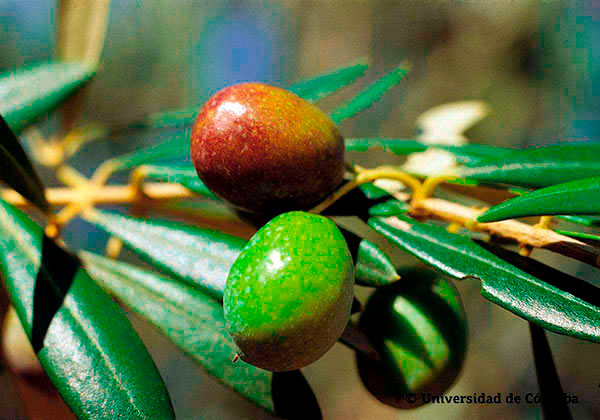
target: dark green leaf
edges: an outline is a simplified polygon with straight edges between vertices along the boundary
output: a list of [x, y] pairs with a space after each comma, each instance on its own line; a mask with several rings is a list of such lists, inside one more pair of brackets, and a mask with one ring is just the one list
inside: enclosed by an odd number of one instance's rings
[[0, 268], [18, 315], [43, 367], [67, 404], [80, 419], [114, 418], [116, 412], [124, 418], [149, 419], [174, 418], [174, 414], [163, 382], [146, 348], [118, 306], [92, 281], [76, 259], [45, 236], [42, 229], [17, 209], [0, 201]]
[[215, 231], [178, 223], [161, 220], [140, 219], [108, 212], [92, 212], [84, 216], [87, 220], [111, 234], [119, 238], [149, 263], [159, 268], [175, 275], [192, 285], [199, 287], [217, 299], [222, 299], [226, 280], [231, 266], [247, 242], [242, 239]]
[[569, 182], [541, 189], [516, 197], [494, 206], [477, 218], [479, 222], [490, 222], [525, 216], [566, 214], [573, 215], [592, 215], [600, 213], [600, 177], [593, 177]]
[[371, 242], [340, 226], [338, 226], [345, 239], [355, 264], [355, 280], [357, 284], [369, 287], [377, 287], [391, 283], [400, 278], [393, 264], [387, 255], [381, 249]]
[[535, 188], [545, 187], [571, 181], [600, 175], [600, 143], [574, 143], [519, 150], [492, 158], [483, 159], [471, 168], [467, 168], [461, 171], [460, 175], [481, 182], [507, 184]]
[[48, 63], [40, 63], [0, 75], [0, 112], [14, 132], [19, 132], [25, 127], [41, 116], [56, 108], [71, 94], [79, 87], [92, 78], [95, 72], [95, 67], [87, 63], [79, 62], [52, 62]]
[[445, 274], [456, 279], [473, 278], [481, 279], [482, 285], [481, 294], [487, 299], [514, 313], [551, 331], [593, 341], [600, 342], [600, 308], [553, 286], [511, 265], [465, 237], [449, 233], [444, 228], [419, 223], [407, 217], [401, 216], [395, 218], [374, 218], [369, 221], [370, 225], [393, 243]]
[[292, 393], [295, 397], [289, 402], [297, 411], [297, 416], [301, 413], [309, 418], [320, 411], [314, 395], [300, 374], [300, 384], [306, 394], [301, 395], [277, 374], [257, 368], [240, 360], [232, 362], [236, 352], [234, 343], [226, 331], [223, 310], [220, 303], [187, 284], [166, 278], [124, 263], [86, 253], [81, 255], [92, 276], [121, 301], [148, 320], [184, 351], [202, 365], [206, 371], [223, 383], [256, 404], [271, 412], [281, 414], [282, 408], [293, 408], [288, 406], [279, 404], [277, 392]]
[[365, 152], [371, 149], [381, 149], [397, 155], [406, 155], [417, 152], [422, 152], [428, 149], [428, 146], [418, 141], [411, 139], [374, 138], [349, 138], [345, 140], [346, 150], [349, 151]]
[[406, 65], [401, 65], [383, 76], [373, 83], [368, 86], [358, 94], [343, 105], [332, 112], [331, 117], [336, 124], [346, 119], [353, 117], [358, 113], [368, 108], [380, 99], [385, 92], [392, 87], [400, 82], [408, 72]]
[[143, 166], [143, 170], [147, 177], [157, 180], [166, 182], [179, 183], [193, 192], [202, 196], [216, 200], [220, 200], [218, 197], [214, 195], [200, 179], [194, 167], [190, 164], [166, 164], [164, 165], [147, 165]]
[[336, 69], [332, 71], [291, 85], [287, 89], [308, 101], [314, 102], [324, 98], [334, 93], [344, 87], [350, 84], [359, 77], [363, 75], [368, 68], [368, 64], [364, 63], [357, 64]]
[[46, 199], [43, 185], [28, 157], [18, 140], [2, 116], [0, 116], [0, 162], [0, 180], [4, 181], [10, 186], [33, 204], [46, 213], [49, 211], [50, 207]]
[[542, 411], [545, 419], [561, 419], [568, 420], [573, 418], [571, 414], [561, 386], [545, 331], [536, 325], [530, 323], [529, 325], [533, 349], [534, 360], [540, 393]]
[[376, 200], [381, 198], [390, 196], [389, 192], [383, 189], [376, 186], [372, 183], [366, 183], [359, 186], [359, 188], [366, 197], [371, 200]]
[[[85, 216], [87, 220], [120, 239], [149, 263], [179, 277], [192, 285], [199, 287], [217, 299], [222, 299], [229, 270], [246, 244], [245, 240], [216, 231], [168, 221], [140, 219], [106, 212], [93, 212]], [[387, 256], [374, 245], [361, 244], [362, 251], [357, 243], [357, 281], [367, 283], [365, 285], [386, 284], [397, 279], [397, 274]]]
[[374, 206], [369, 209], [369, 216], [375, 216], [384, 217], [395, 216], [406, 213], [410, 207], [407, 203], [395, 199], [391, 199], [383, 203], [378, 204]]
[[580, 216], [562, 215], [558, 215], [557, 218], [568, 222], [577, 224], [589, 227], [594, 226], [600, 226], [600, 216]]
[[563, 235], [581, 239], [588, 240], [600, 241], [600, 236], [589, 233], [560, 230], [559, 231], [558, 229], [554, 231], [556, 232]]

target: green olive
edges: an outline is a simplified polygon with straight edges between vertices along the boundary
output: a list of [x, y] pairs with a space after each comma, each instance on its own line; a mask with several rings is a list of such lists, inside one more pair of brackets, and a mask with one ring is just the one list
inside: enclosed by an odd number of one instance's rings
[[238, 347], [238, 353], [243, 360], [258, 367], [273, 371], [294, 370], [314, 362], [330, 349], [340, 336], [348, 323], [353, 299], [354, 269], [351, 254], [341, 233], [333, 222], [322, 216], [301, 212], [289, 212], [276, 217], [260, 229], [250, 240], [231, 268], [224, 293], [224, 310], [227, 330]]
[[[421, 395], [429, 393], [438, 395], [446, 391], [455, 381], [462, 367], [466, 354], [468, 335], [467, 319], [457, 290], [450, 281], [429, 270], [407, 269], [398, 271], [402, 278], [397, 282], [378, 289], [371, 295], [360, 318], [359, 327], [363, 330], [372, 346], [381, 354], [381, 362], [357, 353], [357, 366], [363, 385], [380, 401], [391, 406], [404, 409], [414, 408], [425, 403]], [[416, 395], [407, 400], [406, 396], [412, 393]]]

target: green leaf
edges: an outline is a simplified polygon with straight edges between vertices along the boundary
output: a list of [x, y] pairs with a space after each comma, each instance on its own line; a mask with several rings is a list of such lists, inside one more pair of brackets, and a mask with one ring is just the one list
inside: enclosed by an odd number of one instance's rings
[[363, 286], [378, 287], [392, 283], [400, 278], [391, 261], [387, 255], [383, 251], [370, 241], [364, 239], [359, 243], [355, 275], [355, 282]]
[[386, 138], [350, 138], [345, 139], [346, 151], [350, 151], [365, 152], [371, 149], [380, 149], [398, 155], [406, 155], [417, 152], [422, 152], [428, 149], [428, 146], [418, 141], [412, 139]]
[[381, 198], [390, 196], [389, 192], [383, 189], [376, 186], [372, 183], [360, 184], [359, 188], [366, 198], [370, 200], [376, 200]]
[[25, 151], [12, 131], [2, 116], [0, 116], [0, 156], [2, 163], [0, 166], [0, 180], [4, 181], [12, 188], [18, 192], [25, 198], [44, 212], [49, 213], [50, 207], [45, 196], [44, 187]]
[[51, 62], [47, 63], [39, 63], [0, 75], [0, 112], [14, 132], [19, 132], [33, 121], [59, 106], [64, 100], [78, 88], [91, 79], [95, 73], [95, 67], [87, 63], [79, 62]]
[[550, 331], [600, 343], [600, 308], [543, 281], [517, 268], [466, 238], [459, 235], [449, 233], [443, 228], [419, 223], [407, 217], [401, 216], [395, 218], [372, 218], [368, 224], [393, 243], [444, 274], [457, 279], [472, 278], [480, 279], [482, 283], [482, 296], [494, 303]]
[[163, 165], [143, 165], [143, 173], [148, 177], [160, 181], [180, 184], [193, 192], [202, 196], [216, 200], [220, 200], [200, 179], [194, 167], [190, 164], [167, 164]]
[[600, 241], [600, 236], [589, 233], [562, 230], [556, 229], [555, 232], [563, 235], [581, 239]]
[[600, 216], [580, 216], [562, 215], [558, 215], [557, 218], [568, 222], [577, 224], [589, 227], [596, 226], [600, 226]]
[[[148, 320], [187, 354], [203, 366], [207, 372], [232, 389], [259, 406], [271, 412], [281, 415], [275, 388], [285, 384], [276, 384], [278, 374], [257, 368], [240, 360], [232, 362], [236, 352], [234, 343], [226, 331], [223, 310], [220, 303], [187, 284], [166, 278], [130, 265], [85, 252], [81, 257], [93, 277], [121, 301]], [[293, 393], [295, 397], [287, 401], [294, 403], [294, 409], [310, 417], [307, 412], [320, 413], [315, 397], [301, 374], [297, 372], [294, 383], [287, 383], [283, 392]], [[294, 385], [303, 387], [306, 394], [301, 399], [294, 389]]]
[[80, 419], [114, 418], [116, 412], [124, 418], [147, 419], [174, 418], [174, 414], [163, 382], [146, 348], [120, 309], [89, 277], [76, 258], [69, 254], [45, 236], [42, 229], [18, 209], [0, 201], [0, 269], [21, 322], [43, 367], [67, 404]]
[[180, 159], [187, 159], [190, 155], [190, 134], [189, 130], [179, 130], [170, 138], [162, 142], [148, 146], [130, 153], [115, 157], [106, 161], [115, 166], [117, 170], [121, 170], [130, 169], [140, 165], [154, 163], [162, 161]]
[[231, 266], [247, 242], [242, 239], [212, 230], [198, 228], [193, 226], [162, 220], [139, 219], [113, 213], [97, 211], [86, 214], [85, 219], [120, 239], [149, 263], [179, 277], [188, 283], [201, 289], [215, 298], [222, 300], [226, 280]]
[[328, 96], [347, 86], [362, 75], [368, 68], [368, 64], [364, 63], [359, 63], [354, 65], [342, 67], [306, 80], [298, 82], [286, 88], [299, 96], [310, 102], [315, 102]]
[[494, 206], [478, 217], [478, 222], [489, 222], [527, 216], [567, 214], [572, 215], [592, 215], [600, 213], [600, 177], [593, 177], [560, 184], [538, 190], [513, 198]]
[[409, 71], [406, 65], [401, 65], [383, 76], [373, 83], [368, 86], [358, 94], [346, 103], [335, 110], [331, 114], [332, 120], [337, 124], [346, 119], [353, 117], [358, 113], [368, 108], [380, 99], [385, 92], [392, 87], [400, 82]]
[[[198, 287], [218, 300], [222, 299], [229, 270], [246, 244], [245, 240], [216, 231], [168, 221], [140, 219], [108, 212], [92, 212], [83, 216], [90, 222], [120, 239], [149, 263], [178, 277], [192, 285]], [[356, 243], [357, 266], [356, 280], [367, 285], [386, 284], [397, 279], [397, 273], [385, 253], [372, 244], [360, 244]]]
[[372, 216], [387, 217], [400, 215], [405, 213], [409, 210], [410, 206], [406, 203], [395, 199], [391, 199], [383, 203], [378, 204], [374, 206], [369, 209], [369, 215]]
[[459, 172], [460, 176], [467, 177], [480, 182], [508, 184], [526, 187], [539, 188], [600, 175], [600, 143], [574, 143], [519, 150], [492, 158], [483, 159], [471, 168], [466, 168]]

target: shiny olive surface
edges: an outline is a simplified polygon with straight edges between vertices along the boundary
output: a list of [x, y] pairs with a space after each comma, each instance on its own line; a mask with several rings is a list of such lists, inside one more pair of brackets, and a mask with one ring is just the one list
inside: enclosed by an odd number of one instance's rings
[[[439, 395], [444, 392], [455, 382], [466, 356], [468, 329], [466, 317], [458, 292], [450, 281], [429, 270], [407, 269], [398, 271], [402, 279], [388, 286], [377, 289], [369, 299], [360, 319], [359, 326], [366, 334], [370, 342], [381, 354], [382, 362], [357, 354], [358, 371], [364, 385], [378, 400], [393, 407], [405, 409], [415, 408], [424, 404], [423, 394]], [[412, 393], [416, 399], [405, 398]]]
[[322, 216], [301, 212], [291, 212], [277, 216], [258, 231], [251, 239], [233, 265], [227, 280], [224, 296], [224, 310], [227, 329], [237, 345], [240, 357], [247, 362], [267, 370], [276, 371], [294, 370], [314, 362], [330, 349], [342, 333], [348, 323], [353, 299], [354, 269], [351, 255], [342, 234], [333, 222]]
[[235, 206], [256, 213], [280, 213], [285, 211], [308, 209], [334, 190], [342, 182], [344, 173], [344, 141], [338, 129], [331, 119], [319, 109], [293, 93], [277, 87], [259, 83], [242, 83], [225, 88], [214, 95], [204, 106], [196, 118], [191, 137], [191, 157], [199, 177], [212, 191]]

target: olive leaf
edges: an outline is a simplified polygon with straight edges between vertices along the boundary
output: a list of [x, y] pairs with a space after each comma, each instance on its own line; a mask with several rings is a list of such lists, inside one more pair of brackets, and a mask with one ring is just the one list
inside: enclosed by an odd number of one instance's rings
[[8, 125], [17, 133], [37, 119], [57, 107], [71, 94], [94, 76], [96, 67], [88, 63], [82, 62], [50, 62], [48, 63], [38, 63], [9, 72], [0, 75], [0, 112], [4, 117]]
[[25, 151], [12, 131], [2, 116], [0, 116], [0, 155], [0, 180], [5, 182], [12, 188], [18, 192], [25, 198], [44, 212], [49, 212], [50, 206], [45, 197], [45, 188], [35, 170]]
[[564, 215], [559, 215], [555, 217], [557, 218], [572, 223], [588, 227], [600, 226], [600, 216], [586, 216]]
[[[85, 219], [111, 234], [121, 239], [129, 247], [141, 256], [148, 263], [180, 278], [190, 284], [201, 289], [218, 300], [222, 299], [229, 270], [247, 242], [243, 239], [216, 231], [163, 220], [140, 219], [108, 212], [93, 211], [84, 215]], [[373, 244], [366, 244], [359, 238], [348, 245], [355, 250], [356, 272], [356, 282], [371, 287], [392, 282], [399, 278], [388, 256]]]
[[344, 120], [352, 117], [371, 106], [381, 98], [386, 91], [400, 82], [405, 77], [409, 70], [407, 65], [402, 64], [386, 74], [365, 88], [359, 93], [344, 104], [333, 111], [330, 116], [337, 125]]
[[491, 183], [508, 184], [525, 187], [539, 188], [600, 175], [600, 143], [568, 143], [556, 145], [527, 149], [516, 150], [510, 153], [482, 159], [470, 168], [466, 168], [459, 172], [460, 176], [469, 178], [480, 182]]
[[222, 300], [226, 280], [231, 267], [246, 244], [245, 240], [216, 231], [163, 220], [140, 219], [108, 212], [95, 211], [86, 214], [84, 218], [98, 227], [119, 238], [146, 261], [164, 271], [180, 278], [193, 286], [198, 287], [216, 299]]
[[405, 213], [409, 210], [410, 206], [405, 202], [398, 200], [394, 199], [390, 199], [382, 203], [377, 204], [373, 206], [369, 209], [369, 215], [372, 216], [387, 217], [400, 215]]
[[600, 176], [564, 183], [540, 189], [511, 199], [494, 206], [477, 218], [479, 222], [490, 222], [525, 216], [566, 214], [571, 215], [589, 215], [600, 214]]
[[404, 216], [388, 218], [372, 218], [368, 224], [397, 246], [401, 248], [446, 275], [457, 279], [476, 278], [482, 282], [481, 292], [483, 297], [523, 318], [554, 332], [600, 343], [600, 310], [598, 306], [553, 285], [521, 270], [507, 262], [465, 237], [449, 233], [444, 228], [420, 223]]
[[174, 418], [173, 410], [164, 384], [146, 348], [119, 307], [92, 281], [77, 259], [68, 253], [43, 234], [43, 230], [21, 211], [0, 200], [0, 270], [22, 324], [43, 367], [67, 404], [80, 419], [113, 418], [116, 413], [128, 418], [143, 419]]
[[[184, 283], [158, 275], [122, 262], [112, 260], [89, 253], [82, 253], [81, 257], [93, 278], [122, 302], [149, 321], [186, 353], [200, 364], [207, 372], [232, 389], [259, 406], [278, 415], [283, 415], [296, 412], [295, 418], [303, 414], [307, 418], [320, 418], [320, 410], [315, 397], [301, 373], [274, 373], [255, 367], [240, 360], [235, 363], [231, 362], [236, 355], [236, 348], [230, 336], [226, 331], [223, 310], [220, 303], [199, 290]], [[293, 393], [294, 399], [281, 399], [283, 393]]]
[[190, 164], [165, 164], [163, 165], [145, 165], [140, 167], [144, 174], [149, 178], [160, 181], [180, 184], [193, 192], [197, 194], [211, 199], [221, 201], [200, 179], [194, 167]]
[[354, 65], [345, 66], [315, 77], [295, 83], [287, 88], [287, 89], [310, 102], [315, 102], [332, 94], [347, 86], [363, 75], [368, 68], [368, 63], [358, 63]]
[[583, 232], [568, 231], [566, 230], [556, 229], [555, 232], [563, 235], [572, 237], [580, 239], [596, 241], [600, 241], [600, 236], [589, 233]]

